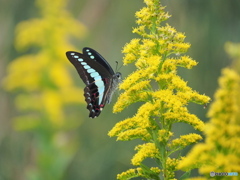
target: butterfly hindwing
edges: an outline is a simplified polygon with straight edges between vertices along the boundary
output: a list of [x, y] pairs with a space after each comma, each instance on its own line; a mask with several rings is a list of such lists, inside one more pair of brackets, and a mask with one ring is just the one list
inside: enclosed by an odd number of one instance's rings
[[113, 77], [115, 76], [114, 72], [111, 67], [108, 63], [99, 53], [94, 50], [90, 48], [83, 48], [83, 54], [73, 51], [69, 51], [66, 53], [67, 57], [77, 70], [78, 73], [83, 81], [86, 85], [84, 92], [85, 100], [87, 103], [87, 108], [90, 112], [89, 117], [98, 117], [107, 102], [110, 102], [111, 96], [113, 92], [112, 89], [112, 85], [117, 83], [113, 83]]
[[98, 91], [94, 84], [93, 85], [89, 85], [84, 88], [84, 92], [85, 100], [87, 103], [87, 108], [90, 112], [89, 117], [98, 117], [101, 112], [104, 106], [105, 106], [105, 102], [98, 97], [103, 97], [103, 92], [101, 95]]

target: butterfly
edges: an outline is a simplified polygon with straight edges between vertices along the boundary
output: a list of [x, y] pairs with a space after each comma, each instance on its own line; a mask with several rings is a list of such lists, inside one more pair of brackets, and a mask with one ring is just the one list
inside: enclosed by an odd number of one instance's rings
[[118, 85], [121, 81], [121, 73], [119, 72], [114, 73], [113, 69], [105, 59], [96, 51], [90, 48], [86, 47], [82, 49], [82, 53], [71, 51], [66, 52], [66, 56], [76, 69], [81, 79], [82, 79], [86, 86], [84, 90], [85, 101], [87, 102], [87, 108], [90, 112], [89, 117], [94, 118], [99, 116], [104, 107], [106, 103], [110, 103], [112, 96]]

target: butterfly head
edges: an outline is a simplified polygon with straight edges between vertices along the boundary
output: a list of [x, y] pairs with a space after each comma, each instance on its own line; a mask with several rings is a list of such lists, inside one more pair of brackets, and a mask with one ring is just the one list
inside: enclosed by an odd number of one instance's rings
[[120, 84], [122, 80], [122, 76], [120, 72], [116, 72], [113, 76], [112, 87], [111, 91], [110, 95], [111, 93], [108, 103], [110, 103], [111, 99], [111, 97], [113, 93], [117, 88], [119, 84]]
[[117, 86], [121, 81], [122, 77], [122, 76], [120, 72], [116, 72], [113, 77], [116, 83]]

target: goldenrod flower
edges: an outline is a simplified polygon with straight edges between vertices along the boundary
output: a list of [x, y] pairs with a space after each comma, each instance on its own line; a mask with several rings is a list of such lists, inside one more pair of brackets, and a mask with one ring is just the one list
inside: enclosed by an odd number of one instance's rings
[[[51, 176], [56, 179], [59, 179], [70, 161], [74, 155], [76, 150], [77, 142], [66, 133], [66, 128], [68, 132], [72, 126], [76, 126], [76, 124], [72, 125], [72, 118], [77, 115], [74, 113], [67, 114], [66, 107], [74, 103], [79, 103], [84, 102], [80, 95], [82, 92], [80, 88], [76, 87], [67, 69], [70, 65], [65, 56], [66, 51], [74, 48], [68, 41], [68, 36], [73, 36], [76, 38], [82, 38], [86, 31], [84, 26], [76, 20], [73, 19], [70, 14], [65, 10], [66, 0], [37, 0], [36, 2], [38, 7], [41, 11], [41, 17], [32, 19], [19, 23], [16, 28], [16, 40], [15, 45], [17, 50], [24, 52], [29, 48], [34, 48], [34, 51], [30, 50], [33, 54], [23, 55], [15, 59], [8, 65], [7, 74], [3, 82], [3, 87], [8, 91], [12, 91], [16, 92], [15, 104], [18, 111], [18, 116], [14, 118], [13, 125], [16, 130], [21, 131], [31, 131], [32, 134], [31, 143], [35, 145], [29, 148], [34, 148], [35, 155], [31, 158], [30, 166], [22, 174], [27, 176], [22, 179], [49, 179], [49, 174], [53, 173]], [[81, 123], [81, 118], [77, 121]]]
[[143, 160], [144, 160], [149, 157], [150, 158], [160, 158], [159, 155], [159, 153], [157, 148], [154, 143], [145, 143], [147, 144], [139, 145], [134, 149], [138, 151], [131, 160], [133, 165], [137, 166], [141, 164]]
[[[204, 123], [195, 115], [190, 113], [186, 106], [191, 102], [201, 104], [205, 104], [209, 102], [210, 98], [204, 95], [201, 95], [188, 86], [186, 82], [177, 74], [178, 67], [182, 67], [190, 69], [198, 64], [187, 55], [180, 55], [187, 51], [191, 44], [184, 42], [185, 35], [169, 25], [162, 25], [162, 22], [168, 19], [170, 15], [164, 11], [164, 7], [160, 4], [159, 0], [144, 0], [146, 6], [136, 13], [138, 27], [134, 28], [133, 32], [139, 34], [141, 38], [134, 39], [125, 45], [122, 52], [125, 54], [123, 59], [124, 65], [134, 62], [137, 69], [127, 77], [119, 87], [124, 90], [114, 107], [114, 112], [120, 112], [130, 105], [136, 102], [142, 102], [142, 103], [135, 115], [116, 124], [109, 133], [109, 136], [117, 136], [117, 140], [127, 140], [140, 139], [146, 142], [136, 147], [137, 152], [133, 157], [131, 161], [133, 165], [138, 167], [135, 169], [131, 169], [118, 175], [117, 179], [130, 179], [134, 177], [143, 177], [153, 179], [160, 179], [161, 176], [168, 180], [174, 179], [176, 168], [180, 158], [170, 158], [171, 154], [186, 147], [202, 139], [200, 135], [196, 134], [189, 134], [180, 136], [180, 138], [170, 139], [175, 136], [171, 130], [173, 123], [182, 122], [192, 125], [197, 130], [203, 131], [204, 127]], [[144, 164], [144, 160], [148, 158], [153, 159], [158, 165], [157, 171], [154, 171], [149, 167]]]
[[[8, 67], [8, 73], [3, 82], [5, 89], [11, 91], [18, 89], [22, 90], [28, 93], [25, 97], [25, 101], [30, 100], [37, 112], [43, 112], [39, 113], [44, 117], [47, 116], [49, 121], [55, 126], [64, 126], [65, 113], [63, 113], [63, 109], [66, 104], [83, 102], [83, 99], [79, 99], [75, 98], [81, 91], [80, 89], [74, 86], [72, 79], [67, 71], [66, 67], [68, 63], [63, 52], [73, 48], [67, 40], [67, 35], [72, 35], [78, 38], [82, 38], [85, 31], [85, 27], [71, 17], [69, 13], [64, 8], [66, 1], [64, 0], [54, 0], [50, 2], [47, 0], [38, 0], [37, 5], [41, 8], [42, 18], [24, 21], [19, 24], [16, 29], [16, 42], [15, 44], [17, 49], [22, 51], [32, 46], [36, 46], [41, 48], [40, 52], [36, 54], [26, 55], [19, 57], [10, 63]], [[21, 107], [23, 102], [17, 101], [17, 107]], [[34, 108], [28, 106], [29, 110]], [[34, 103], [33, 99], [37, 102], [38, 103]], [[35, 104], [39, 104], [38, 108]]]
[[[240, 141], [240, 121], [239, 117], [240, 98], [239, 94], [240, 84], [240, 77], [238, 73], [232, 69], [228, 68], [222, 69], [222, 75], [219, 79], [220, 87], [215, 94], [215, 99], [209, 110], [208, 115], [211, 118], [209, 123], [207, 123], [204, 132], [206, 136], [205, 143], [197, 144], [188, 155], [187, 157], [183, 158], [181, 162], [178, 167], [179, 169], [188, 170], [195, 168], [199, 168], [199, 172], [204, 175], [208, 178], [210, 172], [240, 172], [240, 151], [239, 147]], [[229, 177], [224, 177], [221, 179], [229, 179]], [[236, 177], [231, 177], [231, 179], [239, 179]]]

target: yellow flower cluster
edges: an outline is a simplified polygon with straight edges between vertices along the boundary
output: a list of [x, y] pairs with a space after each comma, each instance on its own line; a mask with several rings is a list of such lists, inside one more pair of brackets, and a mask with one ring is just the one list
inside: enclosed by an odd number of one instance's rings
[[[188, 134], [176, 139], [171, 140], [174, 135], [171, 131], [173, 123], [183, 122], [191, 125], [197, 130], [203, 131], [204, 127], [204, 123], [195, 115], [190, 113], [186, 106], [191, 102], [201, 104], [205, 104], [211, 101], [209, 97], [200, 94], [190, 88], [187, 84], [177, 73], [178, 67], [183, 67], [189, 69], [197, 65], [196, 61], [185, 55], [180, 56], [187, 51], [191, 44], [184, 42], [185, 35], [179, 32], [168, 24], [162, 25], [160, 24], [171, 16], [164, 12], [165, 7], [161, 6], [159, 0], [145, 0], [146, 6], [136, 13], [138, 27], [133, 29], [133, 32], [139, 34], [141, 38], [132, 39], [129, 43], [126, 44], [122, 51], [125, 55], [123, 60], [124, 64], [135, 63], [136, 71], [132, 73], [120, 84], [119, 88], [125, 90], [119, 97], [117, 102], [114, 106], [114, 112], [120, 112], [130, 105], [137, 102], [143, 102], [135, 115], [116, 124], [109, 133], [109, 136], [117, 136], [117, 140], [127, 140], [140, 139], [147, 142], [136, 147], [137, 151], [132, 160], [132, 164], [136, 166], [143, 167], [143, 161], [147, 158], [155, 159], [159, 166], [164, 168], [161, 172], [163, 177], [169, 177], [166, 179], [174, 179], [174, 174], [175, 168], [178, 162], [178, 159], [170, 161], [169, 155], [189, 145], [201, 140], [201, 136], [196, 134]], [[119, 179], [126, 179], [130, 177], [129, 173], [136, 174], [135, 170], [131, 170], [119, 175]], [[143, 177], [147, 177], [153, 172], [147, 171]]]
[[146, 170], [143, 168], [130, 169], [122, 173], [117, 175], [117, 179], [121, 180], [125, 180], [130, 179], [136, 177], [145, 177], [151, 179], [155, 179], [159, 178], [154, 174], [158, 174], [162, 171], [157, 167], [152, 167], [148, 170], [152, 173], [146, 174]]
[[31, 167], [23, 167], [22, 179], [49, 179], [49, 174], [55, 178], [61, 177], [66, 168], [76, 152], [79, 143], [73, 135], [67, 132], [80, 125], [81, 120], [76, 112], [69, 113], [69, 107], [77, 103], [78, 105], [84, 101], [81, 95], [83, 91], [74, 85], [74, 83], [67, 68], [71, 66], [66, 57], [65, 52], [74, 48], [68, 41], [68, 36], [73, 36], [76, 38], [82, 38], [86, 31], [83, 25], [76, 20], [65, 10], [66, 0], [36, 0], [37, 6], [41, 11], [41, 17], [21, 22], [16, 26], [16, 40], [15, 45], [18, 50], [31, 52], [33, 54], [23, 55], [15, 59], [8, 65], [7, 74], [3, 82], [3, 87], [8, 91], [15, 93], [15, 102], [18, 112], [18, 116], [14, 117], [13, 126], [17, 131], [31, 131], [31, 142], [34, 146], [29, 145], [28, 148], [30, 148], [35, 152], [30, 161]]
[[174, 175], [174, 171], [176, 171], [176, 167], [179, 161], [178, 159], [174, 158], [172, 158], [168, 157], [166, 163], [166, 167], [167, 165], [166, 169], [167, 173], [166, 173], [168, 177], [166, 177], [166, 179], [173, 180], [178, 180], [174, 178], [175, 174]]
[[201, 140], [203, 138], [200, 135], [196, 134], [190, 134], [186, 135], [183, 135], [179, 137], [181, 138], [174, 139], [168, 146], [172, 148], [170, 149], [178, 149], [178, 150], [183, 148], [187, 146], [196, 142], [197, 141]]
[[[240, 97], [239, 93], [240, 85], [240, 78], [239, 74], [235, 71], [226, 67], [222, 72], [222, 75], [219, 80], [220, 88], [215, 94], [215, 100], [211, 106], [208, 115], [211, 118], [209, 123], [206, 126], [204, 132], [206, 135], [206, 142], [201, 144], [196, 145], [188, 155], [187, 157], [183, 159], [179, 165], [179, 169], [183, 169], [187, 170], [199, 167], [199, 172], [209, 178], [209, 174], [211, 171], [218, 172], [240, 172], [240, 151], [239, 147], [240, 141], [240, 121], [239, 117], [240, 113], [239, 109], [240, 105]], [[232, 179], [239, 179], [236, 177], [232, 177]], [[228, 180], [228, 177], [224, 178]]]
[[142, 145], [139, 145], [134, 149], [138, 151], [134, 156], [131, 161], [133, 165], [137, 166], [140, 165], [143, 160], [149, 157], [150, 158], [159, 158], [159, 154], [158, 150], [155, 145], [154, 143], [146, 143]]
[[[19, 24], [16, 29], [16, 48], [23, 51], [29, 48], [37, 46], [41, 49], [37, 54], [25, 55], [19, 57], [10, 63], [7, 70], [7, 75], [3, 82], [4, 88], [9, 91], [22, 90], [23, 93], [18, 95], [16, 99], [16, 105], [20, 111], [35, 111], [35, 115], [30, 117], [34, 119], [44, 118], [49, 120], [55, 127], [63, 126], [65, 117], [64, 108], [67, 104], [80, 103], [84, 101], [82, 97], [78, 95], [82, 93], [80, 88], [75, 87], [71, 77], [66, 68], [71, 65], [66, 59], [64, 51], [65, 52], [70, 49], [75, 49], [69, 43], [67, 37], [69, 35], [75, 36], [77, 38], [82, 38], [86, 31], [84, 26], [80, 23], [72, 18], [70, 14], [64, 9], [66, 2], [65, 0], [55, 0], [51, 1], [45, 0], [38, 0], [37, 4], [41, 9], [42, 18], [24, 21]], [[17, 130], [25, 129], [23, 124], [21, 127], [20, 118], [23, 122], [21, 123], [26, 124], [23, 119], [28, 119], [29, 115], [16, 118], [18, 119], [16, 126]]]
[[209, 180], [209, 178], [200, 177], [197, 177], [193, 178], [189, 178], [186, 180]]

